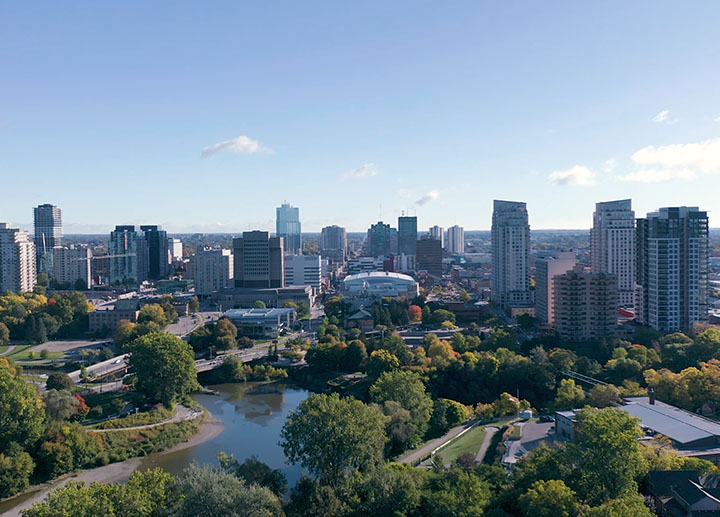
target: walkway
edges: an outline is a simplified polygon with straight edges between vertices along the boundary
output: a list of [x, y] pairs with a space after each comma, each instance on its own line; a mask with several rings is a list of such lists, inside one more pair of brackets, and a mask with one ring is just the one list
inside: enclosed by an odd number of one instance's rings
[[483, 441], [477, 454], [475, 459], [475, 463], [478, 464], [482, 463], [485, 457], [488, 448], [494, 435], [500, 429], [495, 426], [487, 426], [482, 429], [486, 432]]
[[456, 427], [447, 432], [446, 434], [430, 442], [420, 449], [400, 459], [396, 461], [399, 463], [408, 463], [412, 464], [430, 454], [434, 450], [450, 440], [465, 430], [473, 426], [473, 421]]
[[1, 353], [0, 352], [0, 356], [11, 354], [16, 347], [16, 345], [9, 345], [6, 351]]
[[106, 429], [91, 429], [91, 431], [99, 433], [115, 431], [125, 431], [140, 430], [183, 421], [193, 420], [202, 414], [202, 410], [192, 409], [188, 408], [182, 405], [177, 405], [175, 413], [171, 418], [155, 423], [137, 426], [120, 428]]

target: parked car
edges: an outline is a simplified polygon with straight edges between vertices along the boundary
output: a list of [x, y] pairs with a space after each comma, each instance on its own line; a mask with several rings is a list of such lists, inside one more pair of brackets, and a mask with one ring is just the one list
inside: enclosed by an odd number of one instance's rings
[[553, 422], [554, 420], [554, 418], [552, 416], [548, 415], [543, 415], [539, 417], [540, 422]]

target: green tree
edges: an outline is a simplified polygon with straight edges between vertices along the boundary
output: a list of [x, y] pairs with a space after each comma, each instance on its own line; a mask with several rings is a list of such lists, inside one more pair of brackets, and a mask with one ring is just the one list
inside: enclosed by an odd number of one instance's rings
[[643, 497], [637, 493], [612, 500], [602, 506], [591, 508], [582, 515], [585, 517], [653, 517], [653, 513], [645, 504]]
[[529, 517], [574, 517], [578, 514], [579, 505], [574, 492], [561, 480], [551, 480], [545, 481], [541, 480], [535, 482], [528, 491], [521, 495], [518, 502], [524, 516]]
[[249, 484], [255, 484], [267, 488], [279, 497], [283, 497], [287, 487], [287, 480], [284, 474], [279, 470], [273, 469], [253, 456], [240, 463], [231, 455], [222, 452], [217, 455], [218, 461], [222, 469], [242, 479]]
[[266, 304], [262, 300], [258, 300], [254, 302], [253, 307], [253, 308], [260, 309], [264, 309], [266, 308]]
[[5, 358], [0, 357], [0, 452], [3, 452], [8, 445], [14, 442], [22, 446], [33, 443], [42, 433], [45, 416], [41, 399], [35, 387], [24, 380], [22, 374], [8, 363]]
[[166, 333], [151, 333], [136, 339], [128, 345], [130, 367], [136, 372], [136, 390], [152, 401], [160, 401], [167, 405], [171, 403], [178, 397], [185, 395], [198, 388], [197, 376], [194, 360], [194, 355], [189, 344], [177, 337]]
[[581, 386], [578, 386], [573, 379], [562, 379], [556, 393], [556, 396], [553, 405], [557, 410], [567, 410], [579, 407], [585, 401], [585, 394]]
[[200, 308], [200, 304], [198, 299], [197, 296], [193, 296], [188, 302], [188, 311], [192, 314], [199, 312]]
[[596, 505], [636, 492], [637, 488], [635, 481], [645, 473], [647, 468], [637, 440], [643, 434], [638, 424], [639, 420], [622, 410], [615, 408], [596, 409], [587, 407], [577, 413], [577, 426], [574, 441], [568, 447], [568, 454], [574, 464], [573, 481], [571, 485], [582, 499]]
[[390, 463], [378, 467], [361, 476], [357, 476], [353, 479], [350, 490], [351, 494], [350, 503], [354, 515], [397, 516], [414, 514], [420, 504], [422, 494], [421, 489], [423, 481], [423, 474], [407, 464], [403, 465]]
[[300, 481], [291, 489], [289, 501], [285, 508], [286, 513], [288, 517], [334, 517], [342, 514], [343, 506], [342, 502], [333, 488], [329, 486], [320, 484], [315, 480], [302, 474]]
[[62, 517], [66, 516], [81, 517], [111, 516], [122, 517], [152, 517], [163, 515], [169, 503], [168, 494], [173, 482], [172, 476], [161, 469], [151, 469], [144, 472], [134, 472], [126, 484], [106, 484], [94, 482], [89, 485], [79, 482], [71, 481], [61, 488], [51, 491], [45, 500], [34, 505], [29, 509], [22, 512], [24, 517]]
[[473, 473], [465, 472], [459, 469], [453, 469], [448, 472], [437, 473], [432, 476], [425, 488], [422, 504], [424, 510], [423, 514], [432, 517], [472, 517], [483, 515], [485, 507], [489, 504], [491, 494], [488, 485], [478, 476]]
[[137, 321], [140, 323], [152, 322], [158, 325], [162, 330], [170, 323], [166, 318], [166, 313], [161, 304], [154, 303], [156, 304], [149, 304], [142, 306], [138, 314]]
[[170, 513], [179, 517], [274, 517], [284, 515], [279, 499], [268, 489], [257, 485], [249, 485], [242, 480], [218, 467], [200, 467], [195, 463], [184, 470], [183, 474], [178, 478], [172, 491], [174, 504]]
[[5, 453], [0, 452], [0, 498], [5, 498], [13, 495], [27, 488], [35, 465], [28, 453], [21, 450], [20, 446], [14, 445]]
[[615, 385], [595, 385], [590, 391], [588, 395], [588, 404], [593, 407], [602, 408], [614, 405], [620, 402], [620, 391]]
[[348, 344], [345, 357], [346, 367], [347, 371], [357, 371], [364, 364], [368, 357], [366, 347], [364, 343], [358, 339], [354, 339]]
[[10, 332], [8, 328], [4, 323], [0, 322], [0, 346], [4, 346], [8, 344], [10, 339]]
[[85, 291], [88, 289], [87, 285], [88, 285], [85, 280], [79, 278], [75, 281], [74, 286], [73, 286], [76, 291]]
[[52, 372], [48, 377], [46, 384], [46, 390], [66, 390], [70, 391], [74, 388], [74, 384], [72, 380], [69, 375], [63, 372]]
[[384, 402], [381, 409], [386, 418], [386, 433], [389, 439], [386, 448], [387, 456], [395, 456], [407, 449], [416, 434], [416, 427], [412, 420], [412, 416], [410, 412], [402, 407], [398, 402], [390, 400]]
[[397, 357], [386, 349], [380, 349], [372, 352], [368, 360], [366, 369], [367, 373], [370, 377], [377, 378], [385, 372], [388, 372], [399, 368], [400, 363]]
[[449, 320], [452, 324], [456, 323], [456, 318], [455, 314], [447, 310], [443, 309], [437, 309], [431, 313], [429, 324], [436, 326], [440, 326], [444, 322]]
[[229, 318], [220, 318], [217, 322], [213, 330], [213, 337], [215, 346], [219, 349], [224, 350], [228, 350], [237, 347], [237, 337], [238, 331], [236, 327]]
[[49, 420], [62, 422], [68, 420], [77, 414], [80, 404], [79, 400], [66, 390], [60, 390], [52, 389], [47, 391], [43, 395], [43, 401], [45, 405], [45, 411]]
[[137, 329], [138, 325], [128, 320], [123, 319], [118, 322], [115, 330], [114, 337], [115, 342], [120, 345], [124, 345], [139, 336], [137, 334]]
[[425, 434], [432, 411], [433, 403], [431, 398], [426, 392], [426, 388], [418, 374], [404, 370], [394, 370], [382, 374], [370, 389], [370, 395], [373, 401], [379, 404], [392, 400], [400, 403], [402, 407], [410, 412], [416, 429], [416, 439], [420, 440]]
[[384, 417], [377, 407], [367, 406], [360, 401], [351, 397], [341, 399], [337, 394], [328, 395], [322, 394], [314, 394], [300, 404], [297, 410], [291, 412], [282, 430], [280, 443], [288, 460], [294, 464], [300, 463], [323, 483], [335, 487], [341, 484], [356, 471], [364, 472], [382, 461], [383, 448], [387, 439], [384, 429]]

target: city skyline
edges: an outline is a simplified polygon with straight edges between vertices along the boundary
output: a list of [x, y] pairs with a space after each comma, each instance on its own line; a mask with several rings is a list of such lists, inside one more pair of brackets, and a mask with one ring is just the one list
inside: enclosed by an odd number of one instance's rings
[[[7, 52], [0, 53], [0, 65], [5, 70], [4, 105], [0, 111], [0, 178], [16, 189], [0, 210], [0, 220], [29, 230], [33, 219], [28, 208], [47, 202], [62, 207], [65, 233], [106, 233], [118, 224], [156, 221], [172, 233], [233, 232], [274, 229], [273, 209], [286, 199], [302, 209], [304, 229], [311, 233], [333, 223], [358, 233], [377, 220], [394, 221], [401, 212], [418, 216], [419, 227], [460, 225], [469, 230], [489, 230], [493, 198], [527, 201], [533, 229], [590, 229], [593, 203], [632, 197], [636, 213], [646, 213], [658, 206], [698, 205], [712, 213], [720, 208], [716, 195], [720, 166], [720, 101], [716, 91], [720, 70], [715, 65], [720, 43], [715, 36], [720, 4], [702, 1], [682, 8], [645, 2], [581, 6], [561, 1], [555, 10], [512, 3], [435, 5], [366, 3], [350, 6], [327, 4], [319, 11], [288, 3], [281, 9], [263, 5], [217, 4], [216, 10], [183, 2], [174, 5], [65, 7], [45, 2], [43, 9], [19, 3], [0, 7], [0, 23]], [[144, 194], [166, 190], [172, 184], [172, 195], [154, 203]], [[263, 179], [274, 179], [272, 193]]]

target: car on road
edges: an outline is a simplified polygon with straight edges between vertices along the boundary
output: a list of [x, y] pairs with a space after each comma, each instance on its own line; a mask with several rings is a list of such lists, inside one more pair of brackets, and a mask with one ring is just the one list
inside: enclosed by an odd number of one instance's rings
[[553, 422], [554, 420], [554, 418], [550, 415], [543, 415], [539, 417], [540, 422]]

